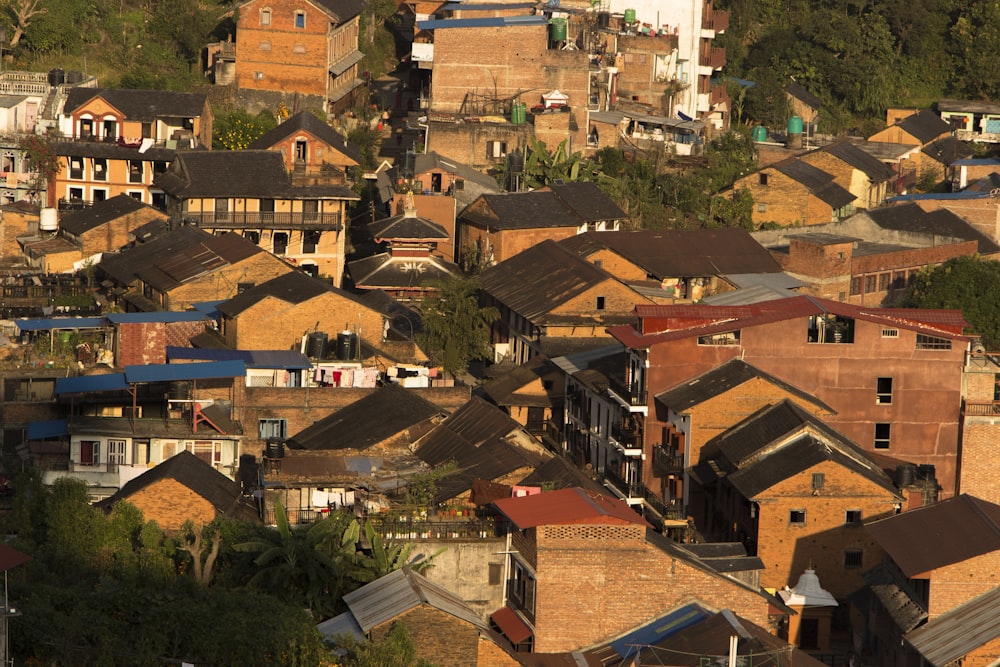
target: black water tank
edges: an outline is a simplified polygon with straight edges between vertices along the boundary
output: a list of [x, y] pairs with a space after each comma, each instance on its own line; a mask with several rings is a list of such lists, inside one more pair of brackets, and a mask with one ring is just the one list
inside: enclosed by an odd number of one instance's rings
[[902, 488], [912, 485], [915, 481], [917, 470], [917, 466], [914, 464], [907, 463], [897, 466], [896, 471], [896, 483], [897, 487]]
[[267, 439], [265, 449], [265, 458], [272, 459], [278, 459], [283, 458], [285, 450], [285, 444], [283, 439], [275, 437], [271, 437]]
[[65, 83], [65, 73], [63, 69], [57, 69], [49, 70], [48, 77], [48, 82], [50, 86], [56, 86], [61, 85]]
[[359, 341], [357, 333], [349, 331], [344, 331], [338, 334], [337, 341], [337, 359], [345, 361], [357, 360], [360, 356]]
[[918, 467], [917, 475], [920, 480], [931, 481], [936, 479], [935, 465], [920, 464]]
[[307, 344], [307, 356], [311, 358], [320, 359], [324, 359], [327, 349], [328, 335], [324, 332], [314, 332], [309, 334]]
[[602, 29], [606, 29], [609, 27], [610, 17], [610, 12], [605, 11], [597, 12], [597, 23], [598, 27]]
[[68, 84], [78, 84], [82, 82], [84, 78], [83, 72], [79, 71], [70, 71], [66, 73], [65, 82]]

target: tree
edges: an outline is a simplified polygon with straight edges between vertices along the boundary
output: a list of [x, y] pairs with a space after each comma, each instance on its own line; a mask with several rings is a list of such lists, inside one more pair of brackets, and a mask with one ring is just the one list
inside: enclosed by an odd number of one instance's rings
[[386, 637], [380, 641], [359, 641], [351, 637], [344, 637], [335, 642], [336, 646], [347, 652], [342, 659], [342, 667], [434, 667], [424, 659], [417, 659], [414, 644], [405, 626], [399, 622], [395, 622]]
[[491, 353], [489, 333], [491, 325], [500, 317], [496, 307], [483, 307], [479, 305], [478, 298], [479, 282], [474, 278], [455, 277], [437, 284], [438, 292], [424, 300], [421, 308], [424, 331], [417, 335], [417, 342], [428, 354], [434, 362], [443, 366], [445, 371], [454, 376], [467, 370], [469, 362], [476, 359], [490, 359]]
[[370, 579], [374, 580], [408, 565], [414, 572], [423, 573], [433, 567], [433, 558], [444, 551], [443, 547], [430, 557], [417, 561], [411, 561], [411, 556], [415, 547], [412, 543], [403, 544], [383, 539], [375, 530], [370, 521], [365, 523], [365, 533], [371, 547], [370, 554], [365, 560], [365, 565], [370, 573]]
[[1000, 263], [974, 256], [954, 258], [936, 267], [921, 271], [899, 304], [900, 307], [960, 309], [974, 331], [981, 334], [985, 345], [996, 350], [1000, 344]]
[[244, 150], [247, 146], [277, 125], [274, 115], [267, 111], [263, 111], [254, 116], [242, 110], [235, 110], [216, 118], [213, 128], [213, 149]]
[[10, 47], [16, 47], [25, 32], [37, 16], [47, 13], [48, 9], [41, 6], [41, 0], [9, 0], [3, 6], [4, 11], [7, 13], [14, 26], [14, 32], [10, 40]]

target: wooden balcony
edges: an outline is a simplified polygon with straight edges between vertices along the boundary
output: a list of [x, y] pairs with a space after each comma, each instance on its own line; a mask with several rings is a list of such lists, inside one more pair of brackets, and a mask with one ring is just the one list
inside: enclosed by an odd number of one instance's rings
[[1000, 414], [1000, 401], [994, 401], [992, 402], [980, 402], [974, 403], [966, 402], [964, 408], [964, 414], [967, 416], [989, 416], [994, 417]]
[[699, 65], [710, 67], [714, 70], [722, 68], [726, 62], [726, 49], [722, 47], [713, 47], [703, 43], [700, 53]]
[[724, 10], [717, 10], [706, 7], [703, 13], [702, 28], [706, 30], [712, 30], [716, 32], [722, 32], [729, 28], [730, 16], [728, 11]]
[[187, 222], [206, 229], [256, 229], [342, 231], [341, 213], [292, 212], [183, 212], [183, 219]]

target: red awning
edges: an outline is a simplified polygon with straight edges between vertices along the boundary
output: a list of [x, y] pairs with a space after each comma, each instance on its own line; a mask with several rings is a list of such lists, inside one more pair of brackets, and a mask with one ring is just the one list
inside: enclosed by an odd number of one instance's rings
[[491, 620], [514, 645], [524, 642], [532, 636], [532, 631], [518, 615], [509, 606], [505, 606], [500, 609], [491, 615]]

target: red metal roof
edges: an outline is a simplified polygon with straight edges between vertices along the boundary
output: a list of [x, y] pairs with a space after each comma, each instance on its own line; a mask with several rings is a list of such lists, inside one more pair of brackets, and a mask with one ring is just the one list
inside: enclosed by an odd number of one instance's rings
[[495, 506], [521, 530], [542, 525], [590, 524], [634, 524], [648, 526], [650, 525], [624, 502], [616, 498], [575, 487], [518, 498], [507, 498], [493, 502]]
[[490, 618], [507, 638], [515, 645], [525, 641], [532, 636], [532, 631], [518, 615], [508, 606], [504, 606], [492, 614]]

